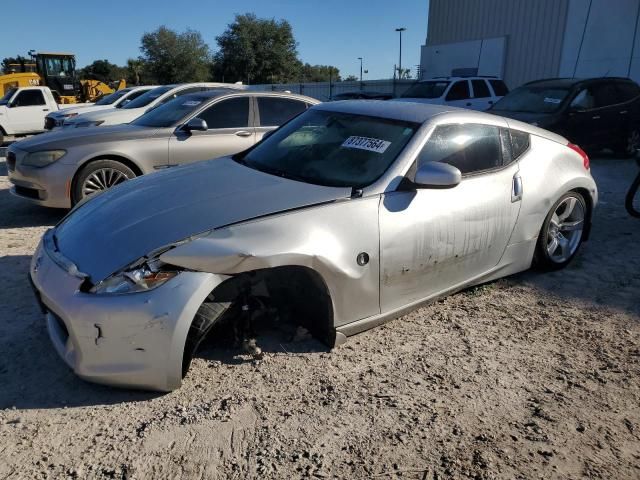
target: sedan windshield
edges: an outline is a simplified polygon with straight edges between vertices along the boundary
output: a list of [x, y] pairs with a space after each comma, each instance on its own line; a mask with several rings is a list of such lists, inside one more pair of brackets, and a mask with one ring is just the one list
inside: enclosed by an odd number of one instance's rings
[[103, 97], [94, 104], [96, 105], [110, 105], [126, 94], [129, 93], [129, 90], [119, 90], [119, 91]]
[[499, 100], [491, 109], [496, 110], [514, 112], [539, 113], [552, 113], [558, 110], [561, 104], [567, 97], [569, 90], [564, 88], [525, 86], [512, 91]]
[[361, 188], [374, 182], [389, 168], [421, 125], [414, 123], [353, 114], [318, 110], [309, 110], [276, 131], [253, 149], [234, 157], [238, 162], [266, 173], [309, 183], [328, 186]]
[[122, 108], [125, 109], [129, 109], [138, 108], [146, 106], [153, 101], [162, 95], [170, 90], [175, 87], [167, 86], [163, 86], [151, 90], [145, 93], [129, 103]]
[[413, 84], [406, 92], [401, 95], [402, 98], [423, 98], [432, 99], [441, 97], [446, 89], [450, 82], [446, 81], [426, 81]]
[[204, 96], [200, 93], [178, 97], [149, 111], [131, 123], [133, 125], [148, 127], [163, 128], [174, 126], [178, 124], [193, 112], [203, 106], [203, 103], [212, 98], [211, 96]]

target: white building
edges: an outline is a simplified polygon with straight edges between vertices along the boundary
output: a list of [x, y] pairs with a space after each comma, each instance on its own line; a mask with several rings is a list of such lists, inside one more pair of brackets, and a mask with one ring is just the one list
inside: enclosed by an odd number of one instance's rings
[[556, 77], [628, 76], [640, 82], [640, 38], [638, 34], [640, 7], [640, 0], [430, 0], [427, 38], [421, 52], [421, 78], [451, 75], [453, 69], [470, 69], [469, 73], [501, 76], [511, 89], [533, 79]]

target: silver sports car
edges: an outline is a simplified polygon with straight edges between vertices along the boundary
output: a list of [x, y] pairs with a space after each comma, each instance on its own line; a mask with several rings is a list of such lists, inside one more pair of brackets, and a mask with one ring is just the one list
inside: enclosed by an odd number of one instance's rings
[[192, 164], [128, 181], [85, 202], [45, 234], [31, 262], [31, 278], [46, 317], [51, 340], [64, 361], [82, 378], [107, 384], [162, 390], [177, 389], [199, 344], [215, 323], [252, 307], [251, 298], [269, 298], [273, 309], [282, 309], [331, 346], [343, 343], [347, 337], [372, 327], [422, 303], [469, 286], [528, 269], [534, 263], [544, 270], [567, 266], [588, 234], [598, 194], [585, 153], [562, 137], [529, 125], [487, 114], [427, 105], [376, 101], [349, 101], [315, 105], [250, 149], [235, 156]]

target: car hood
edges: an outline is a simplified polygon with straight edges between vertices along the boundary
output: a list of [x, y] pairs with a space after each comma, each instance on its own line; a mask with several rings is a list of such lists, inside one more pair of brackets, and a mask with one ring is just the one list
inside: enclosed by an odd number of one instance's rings
[[76, 208], [55, 229], [55, 238], [60, 254], [72, 262], [95, 283], [122, 269], [153, 251], [207, 231], [262, 216], [350, 197], [352, 189], [319, 186], [281, 178], [263, 173], [237, 163], [229, 157], [200, 162], [136, 178], [99, 195]]
[[113, 141], [121, 141], [145, 138], [163, 130], [152, 128], [126, 124], [124, 125], [116, 125], [98, 128], [92, 127], [55, 130], [31, 137], [16, 143], [16, 148], [29, 152], [46, 150], [61, 149], [66, 150], [71, 147], [90, 144], [95, 144]]
[[81, 106], [67, 107], [51, 113], [47, 116], [56, 117], [61, 117], [68, 114], [73, 113], [77, 113], [78, 115], [96, 111], [109, 109], [114, 107], [108, 105], [81, 104]]
[[119, 109], [115, 108], [84, 113], [72, 118], [67, 122], [71, 125], [89, 121], [104, 121], [103, 125], [111, 125], [131, 122], [146, 112], [146, 107], [128, 109], [122, 108]]

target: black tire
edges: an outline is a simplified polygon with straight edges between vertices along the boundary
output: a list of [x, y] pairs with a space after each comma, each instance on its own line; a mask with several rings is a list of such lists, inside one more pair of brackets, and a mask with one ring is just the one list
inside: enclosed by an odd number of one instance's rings
[[629, 214], [634, 217], [640, 218], [640, 172], [638, 174], [632, 183], [627, 193], [625, 200], [625, 207]]
[[131, 168], [116, 160], [104, 159], [92, 161], [83, 167], [78, 173], [74, 182], [72, 197], [72, 206], [78, 203], [88, 196], [85, 192], [85, 183], [92, 175], [97, 174], [101, 171], [108, 172], [119, 172], [124, 178], [113, 185], [106, 185], [105, 189], [95, 191], [103, 191], [125, 180], [131, 179], [137, 177]]
[[[534, 257], [534, 263], [537, 268], [546, 271], [552, 271], [561, 269], [567, 266], [573, 259], [581, 246], [590, 216], [587, 204], [583, 196], [577, 192], [571, 191], [561, 196], [554, 204], [546, 217], [539, 234]], [[549, 237], [553, 235], [554, 228], [552, 225], [552, 220], [561, 204], [571, 197], [575, 198], [582, 209], [583, 214], [582, 227], [580, 231], [580, 235], [568, 258], [562, 260], [554, 259], [549, 253], [547, 244]], [[555, 228], [556, 232], [562, 233], [561, 229]]]
[[637, 156], [638, 150], [640, 147], [640, 129], [636, 128], [631, 128], [625, 135], [621, 142], [613, 147], [614, 152], [618, 157], [623, 158], [632, 158]]
[[228, 309], [231, 303], [213, 302], [205, 301], [200, 307], [196, 313], [188, 333], [183, 354], [182, 373], [184, 379], [189, 369], [192, 359], [200, 344], [214, 325], [224, 314]]

